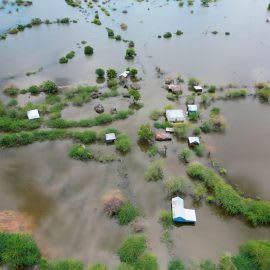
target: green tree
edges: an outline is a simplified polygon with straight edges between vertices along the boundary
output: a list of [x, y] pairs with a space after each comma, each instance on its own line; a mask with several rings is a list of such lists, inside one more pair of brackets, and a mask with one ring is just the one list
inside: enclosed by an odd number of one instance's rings
[[139, 140], [143, 142], [148, 142], [148, 143], [152, 141], [154, 138], [154, 133], [151, 128], [151, 125], [149, 124], [145, 124], [141, 125], [139, 130], [138, 132]]

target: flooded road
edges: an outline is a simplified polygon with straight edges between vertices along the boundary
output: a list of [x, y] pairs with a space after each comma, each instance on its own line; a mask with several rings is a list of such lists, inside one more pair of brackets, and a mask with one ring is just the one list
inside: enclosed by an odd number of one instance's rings
[[[27, 29], [15, 36], [9, 35], [5, 41], [0, 41], [0, 89], [12, 83], [22, 88], [51, 79], [62, 85], [94, 84], [96, 80], [95, 69], [112, 67], [121, 72], [128, 66], [139, 68], [142, 99], [144, 107], [126, 120], [116, 122], [111, 125], [131, 136], [133, 144], [131, 152], [119, 161], [103, 164], [92, 161], [87, 163], [73, 160], [68, 157], [71, 141], [37, 143], [16, 149], [0, 149], [0, 184], [1, 210], [7, 209], [29, 213], [33, 217], [34, 229], [33, 234], [45, 256], [54, 259], [74, 258], [83, 260], [87, 264], [102, 262], [111, 267], [118, 263], [116, 252], [122, 238], [133, 230], [131, 226], [119, 226], [116, 221], [107, 217], [103, 211], [102, 198], [107, 191], [119, 188], [141, 209], [146, 237], [153, 252], [158, 256], [160, 269], [165, 269], [171, 255], [181, 256], [186, 261], [198, 262], [205, 257], [215, 260], [226, 251], [235, 252], [241, 243], [250, 239], [270, 239], [269, 228], [251, 228], [239, 219], [226, 217], [207, 204], [196, 206], [198, 221], [197, 226], [175, 227], [172, 232], [174, 243], [170, 251], [160, 240], [162, 229], [158, 221], [160, 211], [170, 208], [170, 202], [166, 197], [163, 182], [147, 183], [144, 178], [144, 173], [151, 161], [137, 145], [137, 130], [142, 123], [150, 122], [149, 115], [151, 110], [160, 108], [169, 103], [166, 97], [167, 92], [162, 88], [163, 78], [157, 78], [155, 67], [160, 66], [166, 75], [175, 76], [180, 73], [185, 79], [191, 76], [199, 77], [203, 82], [221, 85], [231, 83], [252, 86], [258, 81], [270, 81], [270, 63], [267, 58], [270, 44], [270, 24], [265, 22], [270, 16], [266, 11], [267, 1], [239, 0], [220, 0], [204, 9], [198, 0], [193, 7], [179, 7], [178, 2], [152, 1], [139, 3], [135, 1], [110, 1], [106, 6], [112, 15], [108, 17], [99, 12], [103, 26], [97, 26], [87, 22], [94, 18], [94, 10], [88, 9], [85, 15], [78, 9], [67, 6], [64, 1], [38, 0], [33, 6], [8, 14], [9, 7], [0, 11], [0, 31], [5, 31], [19, 23], [27, 23], [34, 17], [53, 20], [65, 17], [78, 20], [78, 24], [40, 26]], [[229, 180], [249, 195], [270, 200], [270, 188], [268, 177], [268, 166], [270, 158], [270, 146], [266, 140], [270, 136], [269, 107], [249, 97], [239, 101], [217, 101], [213, 106], [219, 106], [228, 122], [228, 128], [225, 134], [203, 135], [203, 140], [217, 148], [214, 159], [227, 169]], [[168, 143], [168, 154], [165, 160], [165, 179], [172, 176], [185, 175], [185, 167], [177, 159], [177, 153], [187, 145], [175, 141]], [[62, 118], [76, 120], [95, 116], [94, 101], [79, 108], [67, 107], [62, 112]], [[126, 39], [134, 41], [137, 55], [134, 61], [126, 61], [124, 57], [127, 44], [108, 39], [106, 25]], [[101, 101], [108, 111], [111, 106], [126, 110], [128, 102], [121, 97]], [[77, 55], [66, 65], [58, 65], [58, 59], [73, 49]], [[174, 32], [179, 29], [185, 33], [180, 37], [174, 36], [169, 40], [156, 38], [168, 31]], [[94, 56], [86, 57], [83, 52], [83, 39], [94, 48]], [[27, 78], [26, 72], [37, 70], [42, 67], [42, 71]], [[186, 198], [186, 207], [193, 207], [189, 194]], [[124, 22], [128, 25], [128, 31], [122, 31], [119, 25]], [[185, 101], [182, 97], [176, 105], [183, 107]], [[187, 179], [190, 190], [194, 182]], [[93, 146], [105, 152], [112, 150]], [[129, 176], [125, 181], [122, 176], [124, 172]], [[219, 31], [214, 36], [211, 31]], [[225, 37], [227, 31], [232, 34]], [[124, 15], [123, 10], [129, 11]]]

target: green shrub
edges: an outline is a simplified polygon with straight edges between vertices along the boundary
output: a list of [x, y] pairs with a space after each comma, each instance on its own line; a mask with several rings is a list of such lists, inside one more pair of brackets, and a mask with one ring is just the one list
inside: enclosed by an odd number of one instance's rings
[[85, 46], [84, 50], [84, 54], [87, 55], [93, 55], [94, 51], [94, 49], [90, 46]]
[[159, 150], [157, 146], [155, 145], [153, 145], [148, 149], [147, 154], [151, 157], [157, 156], [155, 155], [157, 154]]
[[195, 145], [194, 150], [195, 154], [199, 157], [203, 157], [205, 152], [205, 148], [203, 144], [201, 144], [196, 146]]
[[157, 121], [164, 113], [164, 111], [160, 110], [155, 110], [150, 113], [150, 118], [155, 121]]
[[165, 187], [169, 195], [185, 194], [186, 190], [186, 184], [184, 178], [180, 176], [181, 177], [172, 177], [164, 182]]
[[203, 183], [197, 182], [196, 182], [194, 187], [193, 190], [193, 196], [196, 201], [200, 201], [201, 200], [205, 197], [207, 193], [207, 189], [204, 185]]
[[133, 206], [133, 204], [129, 201], [124, 203], [120, 206], [119, 212], [117, 214], [117, 218], [119, 222], [120, 225], [124, 225], [128, 224], [136, 218], [139, 214], [139, 212], [137, 208]]
[[243, 254], [239, 254], [241, 255], [237, 255], [232, 258], [233, 262], [237, 269], [238, 270], [260, 270], [259, 266], [256, 263], [253, 259]]
[[173, 125], [169, 122], [168, 121], [160, 122], [159, 121], [154, 123], [154, 127], [158, 129], [166, 129], [168, 127], [173, 127]]
[[180, 30], [177, 30], [175, 34], [179, 36], [183, 34], [184, 33]]
[[130, 92], [129, 93], [131, 97], [133, 97], [134, 102], [138, 102], [141, 98], [141, 96], [139, 92], [140, 91], [134, 90], [136, 89], [132, 89], [128, 91]]
[[42, 87], [41, 87], [43, 91], [47, 94], [56, 94], [58, 92], [58, 88], [55, 82], [51, 81], [47, 80], [49, 81], [45, 81], [42, 85]]
[[167, 32], [162, 36], [165, 38], [171, 38], [172, 37], [172, 33], [171, 32]]
[[12, 99], [8, 102], [7, 106], [9, 107], [13, 107], [18, 105], [18, 103], [16, 99]]
[[59, 60], [60, 65], [61, 64], [65, 64], [68, 63], [68, 59], [65, 57], [61, 57]]
[[124, 134], [120, 134], [117, 138], [115, 144], [117, 150], [123, 153], [126, 153], [130, 151], [131, 147], [131, 140], [128, 135]]
[[207, 90], [209, 93], [215, 93], [216, 91], [216, 86], [214, 85], [210, 85]]
[[141, 270], [158, 270], [158, 265], [156, 256], [155, 256], [151, 253], [147, 251], [144, 252], [144, 253], [140, 255], [136, 263], [136, 269]]
[[227, 91], [225, 95], [227, 99], [228, 98], [233, 99], [239, 98], [243, 98], [247, 96], [246, 95], [248, 94], [248, 91], [245, 89], [242, 89], [238, 90], [231, 90]]
[[182, 262], [179, 258], [172, 258], [174, 259], [170, 260], [168, 267], [168, 270], [186, 270], [186, 269]]
[[69, 152], [69, 156], [74, 159], [81, 160], [85, 161], [93, 158], [94, 157], [93, 153], [89, 150], [85, 148], [85, 147], [78, 144], [77, 144], [73, 146]]
[[152, 163], [148, 168], [145, 174], [145, 177], [147, 181], [157, 181], [163, 179], [163, 161], [161, 160], [157, 160], [153, 162]]
[[113, 270], [135, 270], [134, 266], [124, 263], [121, 263], [121, 264], [114, 268]]
[[67, 59], [71, 59], [74, 58], [75, 54], [75, 52], [73, 51], [69, 51], [71, 52], [67, 53], [66, 57]]
[[146, 247], [146, 242], [144, 236], [139, 234], [135, 234], [137, 235], [130, 235], [126, 237], [120, 246], [119, 251], [118, 249], [118, 254], [120, 258], [120, 261], [128, 264], [132, 264], [136, 262], [140, 255], [145, 251]]
[[39, 119], [34, 120], [30, 121], [27, 119], [15, 119], [7, 117], [0, 117], [0, 131], [11, 132], [16, 132], [24, 130], [31, 130], [35, 129], [40, 128], [41, 124], [41, 120]]
[[207, 260], [203, 260], [200, 264], [199, 266], [200, 268], [198, 269], [203, 270], [217, 270], [216, 265], [215, 267], [215, 263], [214, 265], [210, 260], [206, 259]]
[[199, 120], [200, 116], [199, 112], [189, 112], [188, 115], [189, 120], [195, 122]]
[[107, 29], [106, 27], [107, 33], [109, 38], [114, 38], [114, 31], [111, 29], [107, 27]]
[[8, 265], [9, 269], [13, 269], [24, 268], [36, 265], [40, 259], [40, 252], [35, 242], [31, 236], [26, 234], [12, 234], [4, 232], [0, 232], [0, 261], [2, 265]]
[[154, 137], [154, 133], [151, 128], [151, 125], [149, 124], [145, 124], [141, 125], [139, 130], [138, 133], [139, 141], [143, 142], [147, 142], [148, 143], [153, 141]]
[[116, 35], [115, 38], [116, 41], [121, 41], [122, 39], [121, 35]]
[[113, 69], [111, 68], [106, 71], [107, 75], [107, 78], [110, 80], [115, 79], [117, 76], [117, 72]]
[[138, 73], [138, 69], [134, 68], [131, 68], [129, 72], [129, 74], [131, 78], [135, 78], [136, 77]]
[[270, 100], [270, 88], [266, 88], [259, 90], [257, 93], [257, 94], [259, 98], [262, 102], [269, 102]]
[[224, 182], [224, 180], [212, 170], [200, 164], [201, 163], [194, 162], [188, 166], [187, 171], [188, 175], [192, 177], [196, 178], [202, 181], [207, 188], [213, 193], [214, 202], [219, 206], [225, 210], [228, 214], [235, 215], [242, 215], [249, 222], [254, 226], [259, 225], [265, 225], [270, 223], [270, 204], [268, 201], [258, 200], [247, 198], [241, 196], [238, 191], [234, 190], [232, 186]]
[[32, 94], [33, 95], [38, 95], [40, 93], [40, 89], [39, 86], [35, 85], [33, 85], [28, 88], [28, 92]]
[[12, 97], [17, 96], [19, 92], [19, 89], [17, 87], [11, 86], [12, 87], [5, 88], [4, 91], [5, 94]]
[[200, 84], [200, 82], [197, 78], [191, 77], [190, 79], [189, 77], [188, 84], [189, 90], [194, 90], [194, 86], [196, 86]]
[[200, 127], [195, 127], [193, 130], [193, 134], [196, 136], [200, 135], [201, 134], [201, 130]]
[[173, 224], [173, 220], [172, 213], [171, 211], [162, 211], [159, 218], [163, 228], [165, 229], [169, 229], [172, 228]]
[[104, 69], [100, 68], [98, 68], [98, 70], [97, 68], [95, 72], [99, 79], [100, 78], [104, 78], [105, 74], [105, 73]]
[[118, 85], [118, 81], [115, 79], [109, 79], [111, 80], [107, 80], [107, 84], [108, 88], [113, 89], [111, 88], [116, 88]]
[[204, 122], [200, 127], [200, 128], [202, 131], [202, 132], [206, 133], [210, 133], [212, 130], [212, 125], [208, 122]]
[[34, 26], [42, 24], [42, 20], [39, 18], [33, 18], [31, 21], [31, 25]]
[[82, 143], [85, 144], [89, 144], [95, 142], [96, 142], [97, 138], [97, 135], [95, 131], [85, 131], [83, 132], [74, 132], [72, 135], [72, 137], [78, 140]]
[[175, 126], [175, 134], [178, 139], [187, 139], [189, 130], [190, 130], [190, 125], [186, 123], [180, 123]]
[[84, 268], [82, 262], [75, 260], [63, 260], [65, 261], [60, 261], [53, 264], [52, 266], [52, 270], [83, 270]]
[[100, 264], [96, 264], [91, 266], [86, 270], [107, 270], [107, 267], [104, 265]]
[[178, 158], [178, 159], [186, 163], [189, 163], [190, 162], [191, 154], [192, 154], [191, 151], [187, 148], [183, 149], [180, 153], [179, 151]]
[[134, 59], [134, 58], [136, 55], [135, 49], [133, 48], [127, 48], [126, 51], [125, 59], [129, 60]]

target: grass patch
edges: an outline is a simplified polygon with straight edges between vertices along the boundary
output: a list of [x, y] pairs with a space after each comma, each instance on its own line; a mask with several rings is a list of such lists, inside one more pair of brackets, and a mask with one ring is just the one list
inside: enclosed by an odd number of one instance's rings
[[129, 200], [121, 205], [119, 210], [117, 214], [117, 218], [119, 222], [120, 225], [126, 225], [128, 224], [136, 218], [139, 214], [139, 212], [137, 208], [136, 208]]
[[164, 175], [163, 172], [163, 161], [161, 160], [156, 160], [150, 165], [145, 174], [145, 177], [147, 181], [155, 181], [162, 180]]

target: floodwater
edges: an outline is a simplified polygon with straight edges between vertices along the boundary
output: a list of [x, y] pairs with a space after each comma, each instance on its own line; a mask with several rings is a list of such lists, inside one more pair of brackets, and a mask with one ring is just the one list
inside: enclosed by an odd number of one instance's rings
[[[181, 256], [184, 260], [198, 262], [205, 257], [215, 260], [226, 251], [235, 252], [240, 244], [250, 239], [270, 239], [269, 228], [265, 227], [251, 228], [239, 219], [226, 217], [208, 205], [195, 206], [198, 219], [197, 226], [175, 227], [172, 232], [174, 243], [170, 250], [159, 240], [162, 230], [157, 218], [161, 210], [170, 209], [170, 202], [166, 197], [162, 182], [146, 183], [144, 173], [151, 161], [137, 144], [137, 130], [142, 123], [150, 122], [149, 112], [170, 103], [166, 99], [166, 91], [161, 88], [163, 78], [158, 78], [154, 68], [158, 65], [168, 75], [174, 76], [180, 73], [185, 79], [194, 75], [206, 83], [224, 85], [230, 83], [253, 86], [256, 81], [268, 81], [270, 76], [270, 63], [267, 58], [270, 44], [270, 24], [265, 22], [270, 16], [266, 11], [267, 1], [239, 0], [219, 0], [208, 8], [201, 7], [198, 0], [193, 7], [179, 8], [177, 1], [152, 1], [139, 3], [135, 1], [110, 1], [106, 6], [112, 15], [108, 18], [100, 11], [101, 27], [86, 22], [94, 18], [94, 10], [88, 9], [86, 14], [66, 5], [65, 1], [37, 0], [32, 7], [23, 8], [17, 13], [8, 14], [9, 8], [0, 11], [0, 32], [20, 23], [26, 23], [34, 17], [53, 20], [67, 16], [79, 20], [77, 24], [40, 26], [29, 29], [15, 36], [8, 36], [6, 41], [0, 41], [0, 89], [10, 84], [26, 87], [49, 79], [54, 80], [62, 86], [95, 83], [95, 69], [112, 67], [121, 72], [128, 66], [134, 66], [140, 69], [142, 101], [145, 106], [126, 120], [116, 122], [111, 125], [132, 136], [133, 150], [119, 161], [106, 164], [92, 162], [86, 163], [69, 159], [68, 154], [72, 141], [38, 143], [16, 149], [1, 149], [0, 154], [0, 184], [1, 210], [9, 209], [26, 212], [32, 216], [35, 224], [34, 236], [45, 255], [52, 259], [74, 258], [83, 260], [87, 264], [102, 262], [111, 267], [118, 263], [116, 252], [122, 238], [133, 230], [131, 226], [120, 227], [115, 220], [107, 218], [102, 209], [102, 196], [111, 189], [121, 189], [127, 197], [136, 203], [142, 212], [142, 219], [150, 248], [159, 257], [160, 269], [165, 269], [171, 255]], [[228, 129], [225, 135], [207, 135], [202, 137], [205, 142], [216, 147], [214, 159], [227, 169], [229, 180], [251, 196], [257, 196], [270, 200], [267, 170], [270, 157], [270, 147], [266, 140], [270, 134], [268, 113], [270, 108], [249, 97], [239, 101], [219, 101], [214, 105], [220, 107], [228, 122]], [[185, 144], [174, 141], [167, 143], [168, 154], [165, 160], [165, 178], [178, 175], [185, 175], [185, 167], [177, 161], [177, 153]], [[135, 40], [137, 56], [134, 61], [128, 62], [124, 59], [126, 43], [107, 39], [106, 25], [125, 38]], [[93, 108], [96, 101], [79, 108], [68, 107], [61, 112], [65, 119], [78, 119], [94, 116]], [[129, 104], [122, 98], [110, 98], [100, 102], [109, 110], [112, 106], [124, 110]], [[78, 45], [83, 39], [96, 49], [92, 57], [84, 57], [82, 45]], [[66, 65], [58, 65], [58, 59], [73, 49], [77, 55]], [[185, 34], [168, 40], [156, 38], [168, 31], [174, 32], [179, 29]], [[42, 67], [42, 71], [30, 77], [25, 76], [25, 72], [37, 70]], [[112, 153], [112, 148], [92, 146], [106, 153]], [[187, 207], [194, 207], [188, 194], [185, 202]], [[127, 23], [128, 31], [121, 31], [120, 23]], [[184, 106], [184, 97], [177, 105]], [[193, 183], [186, 179], [190, 190]], [[24, 103], [26, 99], [21, 97], [20, 103]], [[224, 36], [228, 30], [231, 36]], [[210, 34], [216, 30], [218, 35]]]

